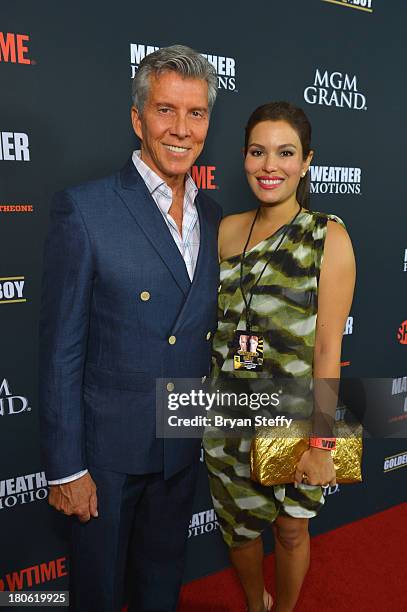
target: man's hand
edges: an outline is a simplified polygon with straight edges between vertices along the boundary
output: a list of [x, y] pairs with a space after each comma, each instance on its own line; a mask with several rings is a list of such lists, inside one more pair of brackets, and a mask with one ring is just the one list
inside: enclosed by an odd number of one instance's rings
[[61, 485], [50, 485], [48, 501], [51, 506], [69, 516], [76, 515], [81, 522], [87, 522], [92, 517], [98, 517], [96, 486], [89, 473], [78, 479]]
[[[310, 449], [304, 452], [297, 466], [294, 479], [297, 484], [303, 483], [311, 485], [320, 485], [324, 486], [329, 485], [334, 486], [336, 483], [336, 473], [330, 450], [329, 451], [312, 447]], [[306, 478], [303, 478], [305, 474]]]

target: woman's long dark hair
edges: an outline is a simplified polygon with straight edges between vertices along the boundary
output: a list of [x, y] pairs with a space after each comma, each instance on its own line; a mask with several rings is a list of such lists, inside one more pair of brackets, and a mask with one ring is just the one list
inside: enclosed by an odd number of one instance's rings
[[[297, 133], [301, 142], [303, 154], [303, 160], [306, 159], [311, 149], [311, 125], [303, 110], [285, 101], [279, 101], [265, 104], [257, 108], [251, 115], [245, 129], [245, 142], [244, 151], [246, 156], [249, 139], [252, 129], [259, 123], [265, 121], [286, 121]], [[297, 188], [296, 196], [297, 200], [302, 207], [310, 209], [310, 181], [309, 172], [307, 172], [304, 178], [301, 178]]]

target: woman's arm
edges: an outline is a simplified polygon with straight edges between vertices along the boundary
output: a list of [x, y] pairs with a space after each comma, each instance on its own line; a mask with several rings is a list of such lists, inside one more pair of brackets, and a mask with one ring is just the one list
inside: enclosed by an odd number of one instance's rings
[[[355, 280], [355, 261], [351, 241], [345, 229], [336, 222], [329, 221], [319, 282], [317, 319], [313, 369], [314, 383], [314, 430], [320, 435], [328, 435], [334, 418], [337, 401], [337, 382], [340, 377], [340, 368], [341, 348], [343, 333], [352, 302]], [[298, 465], [295, 478], [296, 482], [301, 482], [303, 474], [307, 474], [309, 484], [326, 484], [335, 482], [335, 472], [330, 451], [312, 448], [302, 456]]]
[[314, 378], [340, 378], [340, 368], [341, 348], [343, 333], [352, 302], [356, 274], [355, 261], [352, 245], [349, 236], [344, 228], [336, 222], [329, 221], [325, 243], [324, 254], [320, 275], [318, 295], [318, 305], [313, 372]]

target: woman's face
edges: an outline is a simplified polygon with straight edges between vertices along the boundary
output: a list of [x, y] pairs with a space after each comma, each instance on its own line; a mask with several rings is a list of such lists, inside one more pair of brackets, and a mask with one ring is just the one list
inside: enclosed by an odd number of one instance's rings
[[256, 353], [258, 344], [258, 337], [256, 336], [250, 336], [249, 342], [250, 348], [250, 352]]
[[285, 202], [290, 200], [295, 201], [297, 187], [302, 174], [307, 171], [312, 158], [312, 151], [304, 161], [301, 142], [297, 133], [287, 122], [282, 120], [274, 121], [267, 120], [259, 123], [252, 129], [249, 139], [247, 153], [245, 159], [245, 170], [249, 184], [256, 198], [262, 203], [271, 205]]

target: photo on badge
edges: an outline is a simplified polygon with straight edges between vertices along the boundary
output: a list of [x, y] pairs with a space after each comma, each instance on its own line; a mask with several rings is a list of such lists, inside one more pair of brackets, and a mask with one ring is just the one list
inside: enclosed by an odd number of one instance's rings
[[245, 330], [236, 330], [235, 333], [233, 343], [233, 350], [234, 356], [233, 360], [234, 364], [234, 370], [240, 370], [261, 371], [263, 363], [263, 336], [258, 333]]

